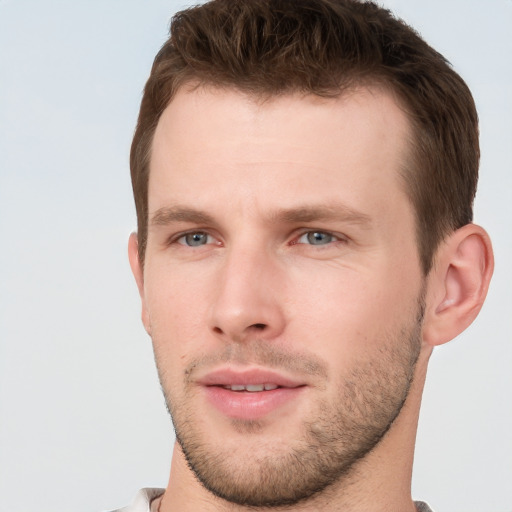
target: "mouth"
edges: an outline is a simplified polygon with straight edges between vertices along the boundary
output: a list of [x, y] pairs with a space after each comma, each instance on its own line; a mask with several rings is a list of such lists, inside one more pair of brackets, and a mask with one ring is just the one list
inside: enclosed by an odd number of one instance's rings
[[242, 391], [257, 392], [279, 388], [293, 388], [305, 385], [304, 381], [273, 370], [255, 367], [245, 368], [229, 367], [219, 368], [197, 378], [197, 382], [201, 385], [206, 386], [217, 386], [236, 391]]
[[229, 418], [248, 421], [255, 420], [271, 415], [279, 415], [279, 413], [292, 406], [305, 389], [306, 383], [275, 372], [262, 369], [254, 369], [237, 371], [236, 369], [228, 368], [212, 372], [197, 380], [206, 396], [208, 403], [223, 415]]

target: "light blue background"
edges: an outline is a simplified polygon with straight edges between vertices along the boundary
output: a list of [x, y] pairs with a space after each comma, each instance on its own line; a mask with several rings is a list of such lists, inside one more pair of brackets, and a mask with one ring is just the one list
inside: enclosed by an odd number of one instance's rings
[[[126, 258], [126, 239], [135, 226], [128, 167], [128, 153], [143, 86], [155, 53], [166, 38], [169, 17], [185, 2], [117, 0], [0, 0], [0, 512], [98, 511], [127, 504], [140, 486], [166, 486], [172, 446], [172, 430], [157, 383], [149, 340], [140, 324], [138, 298]], [[419, 430], [413, 491], [415, 497], [428, 500], [437, 512], [506, 512], [512, 510], [512, 146], [512, 0], [389, 0], [384, 3], [411, 24], [454, 64], [473, 90], [481, 117], [482, 149], [481, 181], [476, 203], [476, 221], [486, 227], [494, 240], [497, 266], [488, 300], [475, 324], [457, 340], [437, 350], [431, 362]]]

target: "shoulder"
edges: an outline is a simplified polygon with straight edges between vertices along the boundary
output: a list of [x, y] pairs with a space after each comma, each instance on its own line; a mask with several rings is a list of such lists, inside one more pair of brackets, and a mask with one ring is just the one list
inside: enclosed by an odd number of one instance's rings
[[150, 512], [150, 505], [153, 500], [163, 494], [164, 489], [158, 488], [143, 488], [136, 495], [132, 504], [127, 506], [110, 512]]
[[417, 510], [417, 512], [433, 512], [429, 505], [426, 503], [422, 501], [415, 501], [415, 505]]

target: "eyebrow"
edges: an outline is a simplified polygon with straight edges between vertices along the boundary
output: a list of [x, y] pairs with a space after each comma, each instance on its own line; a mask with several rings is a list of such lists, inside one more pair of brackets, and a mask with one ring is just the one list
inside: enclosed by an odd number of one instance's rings
[[152, 216], [150, 221], [150, 225], [155, 226], [164, 226], [174, 222], [188, 222], [198, 224], [210, 224], [214, 222], [213, 217], [205, 212], [196, 209], [179, 206], [172, 206], [170, 207], [163, 207], [157, 210]]
[[[371, 217], [364, 213], [351, 208], [342, 204], [335, 204], [331, 205], [306, 205], [285, 209], [280, 209], [273, 212], [268, 216], [271, 223], [286, 223], [290, 224], [309, 223], [320, 221], [332, 221], [345, 222], [359, 225], [364, 228], [369, 228], [372, 223]], [[178, 205], [159, 208], [151, 217], [150, 226], [165, 226], [174, 222], [188, 222], [194, 224], [207, 224], [211, 225], [216, 223], [214, 217], [204, 211], [189, 207]]]
[[271, 220], [280, 221], [288, 223], [309, 223], [319, 221], [342, 221], [360, 225], [364, 227], [369, 227], [372, 222], [371, 216], [342, 204], [334, 204], [332, 205], [315, 205], [311, 206], [307, 205], [277, 211], [271, 215]]

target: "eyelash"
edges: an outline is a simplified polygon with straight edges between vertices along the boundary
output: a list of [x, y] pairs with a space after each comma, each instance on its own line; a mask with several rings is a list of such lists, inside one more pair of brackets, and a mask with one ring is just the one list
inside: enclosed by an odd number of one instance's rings
[[[311, 229], [301, 232], [289, 245], [309, 245], [315, 247], [326, 247], [331, 246], [335, 243], [339, 242], [344, 243], [348, 241], [346, 237], [335, 234], [329, 231]], [[169, 244], [177, 243], [178, 244], [187, 247], [200, 247], [212, 243], [211, 240], [215, 238], [206, 231], [200, 230], [195, 230], [179, 234], [170, 240]], [[316, 235], [326, 236], [331, 239], [325, 243], [316, 244], [312, 243], [300, 242], [300, 239], [304, 237], [314, 236]], [[196, 235], [203, 235], [207, 237], [206, 243], [200, 243], [197, 245], [192, 245], [186, 242], [187, 237], [195, 236]]]
[[[298, 244], [310, 245], [316, 247], [326, 247], [338, 242], [346, 242], [347, 240], [346, 238], [335, 234], [329, 231], [318, 230], [312, 229], [314, 230], [303, 231], [299, 236], [291, 245], [300, 245]], [[315, 236], [318, 235], [325, 236], [331, 239], [324, 243], [319, 243], [319, 244], [300, 242], [299, 240], [304, 237], [308, 237], [308, 241], [311, 242], [309, 238], [311, 236]], [[319, 237], [316, 239], [320, 241]]]

